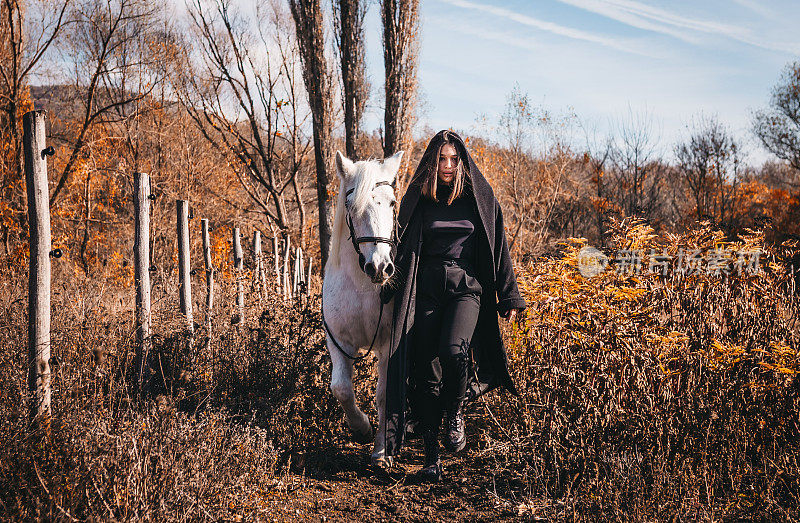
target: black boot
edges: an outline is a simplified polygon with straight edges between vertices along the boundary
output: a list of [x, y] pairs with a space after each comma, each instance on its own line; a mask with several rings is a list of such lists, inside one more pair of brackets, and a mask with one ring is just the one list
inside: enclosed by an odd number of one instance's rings
[[423, 434], [425, 461], [424, 467], [418, 472], [418, 476], [421, 481], [426, 482], [433, 483], [441, 481], [442, 477], [442, 467], [439, 455], [439, 449], [438, 434], [430, 430], [426, 430]]
[[465, 424], [463, 413], [463, 408], [465, 401], [469, 360], [466, 351], [454, 354], [450, 362], [453, 379], [448, 389], [445, 406], [445, 425], [446, 435], [444, 444], [447, 450], [451, 452], [459, 452], [464, 449], [466, 445]]
[[445, 426], [447, 431], [445, 439], [445, 446], [449, 452], [459, 452], [464, 449], [466, 445], [465, 424], [463, 414], [463, 398], [458, 398], [448, 408], [446, 414]]

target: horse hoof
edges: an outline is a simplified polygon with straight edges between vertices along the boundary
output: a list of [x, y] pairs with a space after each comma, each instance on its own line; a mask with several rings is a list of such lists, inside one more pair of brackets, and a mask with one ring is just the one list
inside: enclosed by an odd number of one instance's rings
[[393, 457], [389, 456], [375, 457], [371, 457], [371, 462], [372, 466], [374, 466], [384, 470], [388, 470], [392, 468], [393, 462]]
[[368, 432], [362, 432], [356, 431], [351, 429], [352, 439], [356, 442], [362, 444], [369, 443], [373, 442], [373, 438], [374, 439], [371, 427]]

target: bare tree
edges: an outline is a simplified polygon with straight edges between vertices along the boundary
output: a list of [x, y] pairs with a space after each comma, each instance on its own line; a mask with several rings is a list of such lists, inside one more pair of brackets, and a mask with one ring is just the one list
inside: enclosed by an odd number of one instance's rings
[[[419, 0], [381, 0], [381, 13], [383, 28], [384, 62], [385, 71], [384, 156], [387, 157], [402, 149], [406, 151], [411, 145], [411, 135], [415, 122], [415, 111], [417, 100], [417, 72], [420, 30], [419, 11]], [[404, 185], [404, 177], [399, 177], [399, 185]], [[407, 150], [404, 160], [411, 157]], [[401, 174], [405, 175], [405, 169], [401, 169]]]
[[769, 108], [755, 113], [753, 119], [753, 131], [766, 149], [779, 158], [787, 162], [796, 170], [800, 170], [800, 61], [790, 64], [786, 67], [777, 85], [773, 87]]
[[[23, 107], [25, 91], [30, 77], [67, 23], [70, 0], [63, 0], [59, 2], [36, 2], [20, 0], [0, 0], [0, 140], [11, 148], [9, 155], [4, 155], [0, 183], [0, 197], [23, 221], [21, 191], [15, 188], [22, 178], [23, 168], [22, 138], [21, 131], [22, 114], [33, 107]], [[8, 228], [5, 220], [0, 220], [6, 253], [9, 248]]]
[[[766, 161], [757, 172], [757, 179], [768, 187], [789, 190], [797, 189], [800, 185], [800, 171], [793, 168], [784, 161]], [[755, 180], [752, 171], [747, 177]]]
[[368, 3], [364, 0], [337, 0], [333, 2], [336, 41], [338, 45], [341, 62], [345, 127], [345, 144], [347, 156], [355, 161], [361, 157], [358, 147], [361, 131], [362, 120], [369, 95], [369, 85], [366, 77], [364, 27], [364, 21]]
[[228, 162], [251, 200], [272, 225], [286, 231], [291, 223], [285, 194], [292, 188], [300, 217], [300, 228], [302, 232], [305, 210], [297, 179], [310, 144], [302, 135], [301, 127], [303, 122], [295, 78], [296, 60], [277, 5], [273, 4], [270, 13], [259, 11], [255, 28], [248, 26], [233, 8], [231, 0], [215, 0], [209, 10], [207, 1], [196, 0], [189, 9], [197, 43], [197, 56], [192, 56], [189, 51], [177, 65], [175, 79], [179, 98], [203, 136]]
[[631, 110], [626, 117], [616, 123], [615, 135], [610, 157], [614, 167], [608, 172], [612, 176], [617, 193], [616, 198], [625, 214], [629, 216], [637, 215], [641, 217], [651, 218], [658, 203], [660, 185], [657, 179], [659, 164], [656, 152], [657, 140], [654, 134], [652, 117], [646, 113], [636, 113]]
[[143, 77], [144, 61], [154, 61], [146, 40], [152, 33], [156, 10], [145, 0], [84, 0], [75, 6], [75, 28], [65, 43], [66, 63], [73, 68], [74, 76], [73, 93], [82, 107], [77, 131], [60, 137], [70, 148], [69, 156], [58, 177], [58, 181], [50, 199], [50, 206], [54, 205], [90, 140], [91, 131], [95, 126], [118, 124], [140, 115], [138, 102], [147, 97], [158, 83]]
[[[516, 85], [507, 98], [505, 109], [499, 120], [499, 133], [504, 141], [500, 164], [503, 174], [500, 178], [500, 188], [509, 205], [505, 207], [509, 216], [508, 225], [514, 229], [509, 242], [510, 250], [523, 244], [524, 251], [533, 252], [542, 247], [546, 241], [553, 224], [554, 215], [559, 208], [563, 209], [568, 200], [573, 199], [574, 193], [565, 194], [564, 185], [569, 177], [574, 160], [568, 145], [563, 138], [549, 128], [553, 120], [550, 115], [538, 108], [533, 107], [527, 94]], [[538, 154], [534, 153], [533, 145], [537, 136], [541, 136], [541, 149]]]
[[289, 37], [292, 32], [289, 26], [291, 22], [288, 18], [279, 13], [277, 9], [273, 9], [275, 26], [278, 30], [276, 41], [285, 78], [284, 98], [283, 107], [287, 109], [280, 112], [280, 116], [286, 131], [284, 135], [289, 150], [288, 172], [294, 193], [299, 215], [299, 235], [301, 248], [306, 248], [308, 240], [305, 236], [307, 212], [303, 198], [299, 180], [299, 176], [305, 165], [305, 161], [313, 144], [307, 137], [303, 130], [309, 115], [308, 107], [303, 95], [303, 86], [299, 85], [296, 79], [302, 74], [302, 65], [298, 52], [296, 41]]
[[605, 238], [606, 218], [610, 211], [610, 207], [605, 178], [605, 172], [610, 160], [613, 144], [613, 140], [608, 136], [598, 139], [595, 134], [587, 131], [585, 135], [586, 147], [582, 163], [589, 169], [590, 182], [594, 187], [594, 193], [591, 200], [592, 210], [594, 212], [597, 231], [597, 237], [600, 245], [605, 245]]
[[540, 184], [534, 193], [521, 189], [520, 185], [532, 170], [531, 153], [530, 144], [532, 128], [536, 121], [527, 93], [523, 93], [517, 84], [508, 96], [504, 113], [500, 117], [499, 123], [501, 136], [505, 139], [505, 147], [502, 164], [505, 173], [509, 178], [504, 186], [510, 197], [512, 204], [510, 216], [516, 223], [508, 248], [513, 249], [520, 231], [530, 216], [532, 203], [539, 199], [543, 188]]
[[706, 118], [702, 117], [694, 126], [691, 136], [687, 141], [676, 146], [675, 151], [679, 168], [694, 198], [697, 220], [710, 219], [714, 222], [723, 226], [731, 226], [735, 216], [735, 204], [740, 176], [741, 164], [739, 146], [724, 126], [714, 117]]
[[319, 236], [322, 268], [326, 264], [332, 232], [333, 201], [330, 189], [331, 176], [328, 168], [332, 157], [332, 128], [331, 89], [326, 58], [322, 7], [319, 0], [288, 0], [295, 24], [297, 41], [303, 66], [303, 76], [313, 119], [313, 134], [315, 154], [319, 224]]

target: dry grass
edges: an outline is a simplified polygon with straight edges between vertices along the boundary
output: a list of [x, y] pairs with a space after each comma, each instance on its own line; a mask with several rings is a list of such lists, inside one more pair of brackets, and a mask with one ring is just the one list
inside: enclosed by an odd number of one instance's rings
[[[782, 253], [763, 245], [761, 235], [752, 234], [731, 248], [763, 249], [760, 275], [716, 276], [703, 273], [663, 276], [647, 273], [647, 260], [640, 276], [622, 274], [610, 269], [592, 278], [583, 278], [576, 267], [581, 240], [570, 241], [561, 257], [541, 260], [527, 268], [522, 288], [531, 306], [525, 327], [510, 334], [511, 360], [521, 396], [509, 402], [494, 398], [491, 403], [503, 427], [490, 427], [493, 437], [512, 444], [496, 445], [488, 456], [508, 469], [509, 481], [516, 480], [532, 499], [563, 499], [575, 514], [640, 519], [798, 518], [800, 486], [800, 399], [797, 311], [790, 274], [780, 261]], [[674, 257], [680, 248], [708, 250], [723, 241], [722, 235], [706, 228], [659, 242], [648, 227], [636, 223], [617, 227], [612, 236], [613, 249], [665, 250]]]
[[[4, 390], [0, 404], [0, 519], [122, 519], [126, 520], [227, 519], [243, 513], [260, 513], [280, 473], [304, 471], [306, 458], [323, 462], [327, 453], [347, 439], [340, 408], [328, 390], [329, 363], [321, 329], [318, 295], [290, 304], [275, 296], [249, 304], [245, 326], [230, 325], [233, 309], [227, 305], [216, 311], [215, 334], [198, 329], [190, 344], [179, 316], [170, 311], [178, 305], [154, 292], [154, 348], [151, 363], [154, 373], [150, 395], [143, 404], [135, 400], [133, 377], [134, 348], [131, 313], [107, 308], [108, 303], [118, 303], [118, 295], [86, 280], [69, 289], [58, 286], [53, 305], [53, 417], [48, 429], [30, 430], [24, 414], [26, 326], [23, 301], [16, 299], [3, 319], [0, 384]], [[224, 278], [218, 282], [218, 303], [233, 302], [234, 282]], [[358, 365], [361, 388], [369, 386], [370, 363]], [[360, 396], [367, 399], [370, 393], [360, 390]]]
[[[686, 277], [624, 276], [609, 270], [596, 278], [584, 279], [574, 267], [580, 241], [569, 243], [558, 256], [542, 259], [522, 270], [519, 278], [531, 308], [525, 326], [505, 332], [513, 371], [521, 396], [492, 394], [469, 409], [470, 451], [459, 465], [489, 506], [507, 507], [494, 515], [579, 519], [797, 519], [800, 478], [797, 318], [790, 276], [781, 260], [790, 254], [761, 245], [761, 235], [751, 235], [746, 245], [763, 247], [769, 258], [761, 275], [722, 277], [698, 274]], [[0, 518], [18, 520], [44, 519], [205, 520], [273, 518], [275, 492], [288, 476], [321, 478], [336, 499], [338, 489], [371, 489], [361, 500], [371, 506], [387, 492], [386, 484], [350, 475], [327, 474], [349, 459], [342, 412], [327, 388], [330, 370], [320, 322], [318, 294], [296, 306], [274, 297], [249, 303], [244, 327], [230, 325], [233, 281], [222, 272], [213, 334], [199, 328], [191, 345], [183, 334], [172, 279], [157, 279], [154, 292], [155, 332], [153, 393], [142, 403], [134, 401], [132, 380], [133, 340], [129, 290], [62, 273], [55, 274], [53, 416], [48, 430], [31, 431], [24, 417], [26, 323], [24, 280], [7, 272], [4, 277], [0, 362]], [[612, 236], [615, 248], [649, 248], [659, 242], [645, 226], [619, 225]], [[706, 228], [668, 239], [665, 249], [711, 246], [722, 237]], [[374, 420], [372, 363], [357, 366], [357, 395]], [[450, 519], [457, 495], [438, 513], [408, 513], [406, 519]], [[195, 301], [201, 303], [203, 285], [198, 274]], [[357, 515], [343, 512], [338, 515], [343, 521]], [[381, 511], [375, 518], [400, 516]]]

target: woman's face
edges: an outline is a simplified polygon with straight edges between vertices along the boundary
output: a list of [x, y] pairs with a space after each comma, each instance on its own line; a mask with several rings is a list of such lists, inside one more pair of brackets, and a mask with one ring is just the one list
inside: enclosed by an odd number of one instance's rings
[[445, 184], [451, 184], [455, 176], [458, 159], [458, 155], [456, 149], [452, 144], [446, 143], [441, 147], [438, 162], [438, 172], [437, 170], [438, 181]]

